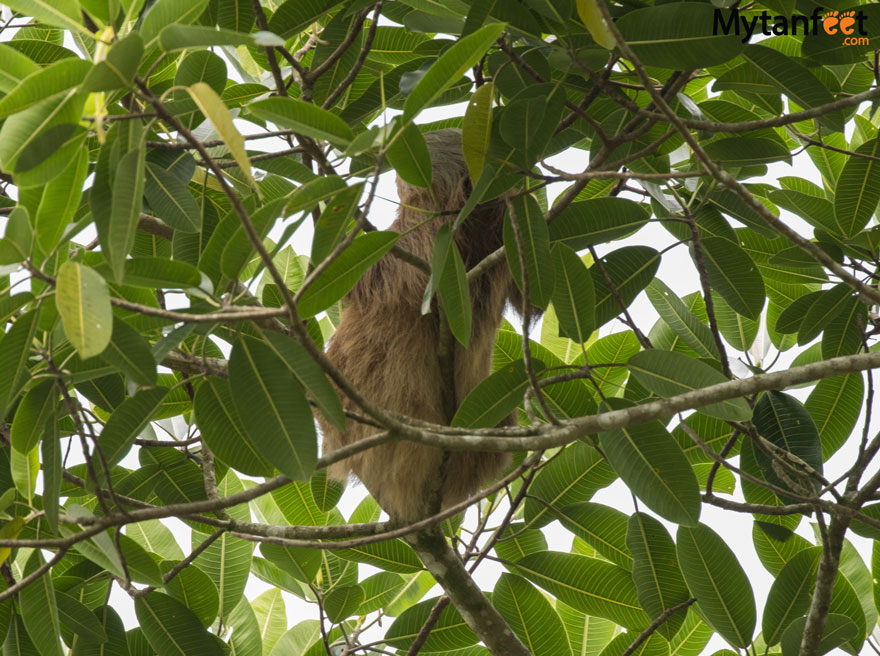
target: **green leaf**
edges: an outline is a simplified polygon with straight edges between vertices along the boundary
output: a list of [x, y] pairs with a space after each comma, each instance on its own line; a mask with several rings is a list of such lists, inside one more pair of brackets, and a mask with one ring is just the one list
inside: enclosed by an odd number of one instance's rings
[[[698, 360], [677, 352], [651, 350], [639, 352], [629, 359], [628, 366], [631, 372], [645, 387], [663, 397], [670, 397], [726, 382], [728, 379], [714, 368]], [[751, 416], [751, 409], [743, 398], [735, 398], [699, 407], [701, 413], [722, 419], [737, 421], [747, 421]]]
[[3, 646], [3, 651], [4, 655], [15, 656], [42, 656], [32, 642], [25, 628], [20, 615], [13, 615]]
[[[239, 602], [227, 618], [227, 623], [233, 630], [233, 634], [229, 642], [232, 653], [236, 656], [263, 656], [263, 639], [261, 633], [261, 627], [257, 621], [256, 615], [251, 604], [243, 595]], [[276, 593], [283, 606], [280, 590], [273, 589], [264, 593], [254, 600], [255, 605], [264, 595]], [[286, 617], [282, 617], [283, 627], [286, 628]]]
[[113, 318], [109, 291], [103, 278], [92, 269], [68, 259], [60, 267], [56, 283], [56, 304], [66, 336], [82, 358], [87, 358], [100, 354], [110, 342], [113, 328]]
[[340, 499], [345, 489], [345, 483], [330, 477], [327, 473], [327, 469], [320, 469], [315, 471], [311, 477], [309, 482], [312, 495], [319, 509], [325, 512], [329, 511], [335, 507]]
[[724, 213], [740, 221], [760, 235], [768, 239], [777, 239], [778, 234], [757, 211], [749, 205], [741, 198], [733, 192], [725, 188], [716, 188], [708, 199], [711, 204]]
[[235, 343], [229, 361], [230, 389], [246, 433], [254, 450], [284, 474], [295, 480], [307, 480], [317, 458], [317, 439], [311, 410], [299, 384], [285, 364], [268, 345], [248, 337]]
[[201, 274], [194, 266], [186, 262], [158, 257], [133, 257], [126, 260], [125, 265], [124, 281], [126, 285], [133, 285], [147, 287], [156, 287], [166, 289], [183, 289], [200, 286], [202, 282]]
[[386, 153], [387, 160], [395, 170], [400, 178], [411, 185], [424, 188], [430, 187], [432, 180], [432, 166], [431, 157], [423, 134], [414, 123], [406, 123], [403, 128], [399, 130], [388, 147]]
[[[198, 617], [203, 626], [209, 627], [217, 617], [219, 605], [219, 594], [216, 586], [207, 574], [195, 566], [188, 566], [182, 570], [164, 586], [167, 594], [184, 604]], [[163, 572], [167, 573], [179, 562], [169, 561], [162, 561], [161, 565]]]
[[401, 236], [397, 232], [377, 231], [359, 236], [328, 266], [302, 294], [298, 303], [298, 308], [302, 317], [312, 316], [325, 309], [339, 300], [354, 286], [363, 273], [385, 255]]
[[364, 598], [358, 611], [361, 614], [366, 614], [389, 606], [391, 602], [404, 587], [407, 581], [402, 575], [386, 572], [377, 572], [358, 583], [364, 592]]
[[590, 270], [593, 277], [596, 301], [596, 326], [600, 327], [621, 313], [623, 309], [620, 304], [627, 308], [638, 295], [653, 279], [660, 262], [660, 254], [652, 248], [645, 246], [629, 246], [615, 250], [602, 258], [601, 263], [616, 289], [618, 298], [612, 293], [599, 269], [599, 263], [594, 264]]
[[[225, 619], [242, 599], [245, 587], [250, 575], [253, 549], [253, 543], [225, 534], [208, 546], [195, 560], [194, 564], [211, 577], [217, 587], [220, 598], [219, 617]], [[209, 536], [193, 530], [192, 547], [196, 548]]]
[[678, 444], [666, 430], [661, 422], [654, 421], [600, 433], [600, 445], [609, 462], [635, 495], [650, 508], [669, 521], [691, 526], [698, 522], [701, 505], [700, 493], [694, 473]]
[[762, 634], [767, 645], [772, 646], [780, 641], [787, 627], [797, 618], [805, 614], [809, 610], [822, 547], [810, 547], [795, 554], [783, 567], [776, 577], [769, 591], [762, 619]]
[[[688, 589], [678, 565], [674, 542], [664, 526], [659, 521], [644, 513], [638, 512], [629, 517], [626, 535], [626, 544], [632, 554], [632, 574], [640, 603], [649, 617], [656, 618], [667, 609], [686, 601], [689, 597]], [[684, 622], [687, 611], [680, 611], [670, 616], [657, 630], [668, 639], [672, 639]]]
[[29, 75], [40, 70], [40, 67], [32, 60], [14, 48], [5, 43], [0, 43], [0, 90], [4, 93], [9, 93], [15, 88]]
[[492, 129], [492, 105], [495, 93], [495, 87], [493, 82], [489, 82], [475, 90], [470, 99], [464, 117], [462, 125], [462, 148], [472, 184], [480, 178], [489, 150], [489, 146]]
[[[447, 652], [476, 644], [477, 638], [452, 604], [448, 604], [440, 613], [421, 649], [426, 652]], [[407, 649], [419, 633], [438, 599], [434, 598], [423, 601], [409, 608], [399, 615], [385, 633], [384, 641], [390, 646], [402, 650]]]
[[140, 34], [135, 31], [112, 44], [104, 60], [96, 62], [92, 69], [87, 74], [80, 88], [84, 92], [91, 92], [108, 91], [130, 87], [144, 51], [143, 41]]
[[692, 313], [684, 302], [679, 299], [660, 279], [653, 279], [646, 289], [646, 293], [651, 303], [660, 316], [679, 338], [701, 357], [719, 360], [720, 356], [712, 334], [711, 330]]
[[48, 424], [55, 421], [55, 415], [58, 399], [58, 391], [55, 387], [55, 381], [50, 379], [40, 382], [29, 390], [17, 408], [12, 423], [10, 434], [10, 440], [13, 448], [22, 454], [28, 454], [37, 446], [49, 427]]
[[720, 295], [713, 291], [711, 295], [719, 330], [725, 340], [729, 344], [736, 349], [744, 352], [750, 349], [758, 333], [759, 327], [759, 321], [751, 319], [736, 312]]
[[114, 609], [108, 605], [101, 605], [92, 612], [106, 636], [106, 642], [98, 643], [79, 641], [72, 652], [74, 656], [130, 656], [123, 622]]
[[293, 130], [314, 138], [327, 141], [336, 145], [343, 147], [355, 137], [350, 126], [336, 115], [314, 104], [288, 97], [270, 97], [247, 105], [249, 112], [262, 119], [273, 122], [279, 127]]
[[15, 183], [22, 187], [42, 185], [61, 173], [68, 165], [81, 146], [85, 134], [84, 128], [76, 126], [82, 114], [85, 95], [75, 93], [71, 90], [59, 98], [52, 98], [44, 100], [28, 110], [14, 114], [6, 119], [0, 128], [0, 163], [5, 171], [15, 173]]
[[[853, 237], [865, 228], [877, 207], [880, 196], [880, 161], [851, 154], [847, 159], [836, 185], [834, 196], [834, 215], [840, 233], [847, 237]], [[856, 153], [874, 158], [880, 156], [880, 139], [874, 139], [854, 149]]]
[[778, 576], [785, 564], [793, 558], [795, 554], [814, 545], [802, 537], [784, 528], [774, 525], [769, 525], [756, 520], [753, 524], [752, 535], [754, 548], [763, 566], [774, 576]]
[[[21, 616], [28, 633], [42, 656], [63, 656], [63, 651], [60, 639], [60, 621], [52, 578], [48, 571], [20, 591], [19, 600]], [[28, 559], [24, 569], [26, 574], [32, 573], [46, 562], [39, 550], [34, 550]]]
[[798, 344], [803, 345], [807, 344], [820, 334], [830, 322], [844, 311], [850, 303], [853, 291], [848, 285], [841, 283], [829, 289], [820, 291], [817, 296], [807, 295], [814, 300], [806, 309], [798, 330]]
[[860, 653], [864, 642], [864, 637], [868, 634], [865, 613], [857, 592], [841, 568], [837, 575], [832, 593], [830, 608], [830, 613], [840, 614], [849, 618], [857, 627], [856, 636], [847, 642], [847, 650], [851, 653]]
[[543, 533], [539, 530], [525, 528], [524, 522], [513, 522], [502, 530], [493, 548], [498, 556], [504, 560], [514, 562], [529, 554], [548, 550], [547, 542]]
[[789, 211], [804, 219], [816, 228], [829, 231], [833, 234], [837, 234], [839, 229], [835, 219], [833, 204], [829, 200], [799, 191], [787, 189], [771, 190], [767, 198], [780, 207]]
[[351, 586], [334, 587], [325, 597], [324, 602], [324, 609], [327, 614], [329, 620], [334, 623], [338, 623], [354, 614], [362, 603], [364, 596], [364, 591], [359, 585]]
[[45, 186], [35, 218], [35, 234], [38, 245], [45, 253], [49, 253], [57, 246], [80, 203], [83, 187], [88, 171], [89, 159], [87, 150], [83, 149], [75, 157], [68, 167], [58, 176], [53, 179]]
[[568, 635], [572, 653], [584, 656], [599, 656], [604, 647], [610, 642], [617, 631], [617, 626], [612, 622], [602, 618], [589, 616], [557, 600], [556, 609], [564, 624]]
[[9, 456], [9, 467], [13, 483], [17, 492], [30, 503], [32, 503], [35, 490], [36, 480], [39, 470], [39, 452], [36, 448], [27, 454], [22, 454], [15, 450], [10, 451]]
[[726, 239], [718, 237], [702, 239], [703, 260], [711, 288], [719, 294], [730, 306], [736, 312], [750, 319], [757, 319], [764, 305], [765, 295], [764, 281], [754, 262], [742, 248]]
[[[289, 525], [304, 525], [315, 526], [327, 524], [327, 517], [325, 513], [321, 512], [312, 496], [310, 487], [304, 483], [293, 481], [273, 492], [271, 498], [277, 505], [277, 510]], [[374, 519], [358, 521], [375, 521], [378, 517], [378, 513]]]
[[62, 627], [72, 632], [84, 642], [92, 644], [102, 644], [107, 642], [108, 637], [106, 632], [96, 616], [88, 607], [69, 594], [56, 590], [55, 597], [58, 615]]
[[705, 153], [713, 160], [724, 166], [735, 167], [751, 166], [770, 163], [782, 160], [791, 163], [791, 154], [787, 146], [774, 139], [769, 139], [754, 137], [738, 136], [718, 139], [710, 142], [704, 146]]
[[574, 554], [546, 551], [527, 556], [515, 564], [516, 571], [563, 602], [587, 614], [606, 618], [630, 629], [642, 629], [650, 622], [639, 604], [635, 587], [628, 570], [596, 559]]
[[260, 550], [263, 556], [282, 570], [296, 579], [305, 583], [312, 583], [320, 570], [322, 562], [322, 555], [320, 550], [264, 543], [260, 545]]
[[[227, 239], [220, 258], [220, 269], [225, 276], [231, 279], [236, 279], [242, 275], [242, 271], [251, 259], [255, 251], [255, 247], [243, 225], [238, 225], [234, 231]], [[286, 199], [282, 197], [269, 201], [251, 214], [250, 218], [254, 231], [263, 239], [282, 214]]]
[[554, 509], [562, 509], [576, 503], [587, 501], [599, 490], [608, 486], [617, 479], [617, 474], [597, 450], [588, 444], [579, 441], [570, 444], [556, 457], [542, 467], [529, 489], [529, 494], [524, 503], [524, 517], [527, 527], [538, 528], [555, 519]]
[[325, 418], [331, 423], [343, 429], [346, 420], [341, 404], [334, 388], [329, 381], [321, 368], [298, 342], [273, 332], [266, 332], [264, 336], [269, 345], [285, 363], [303, 387], [311, 394]]
[[159, 46], [166, 51], [171, 51], [214, 46], [283, 46], [284, 41], [275, 35], [268, 32], [253, 34], [243, 33], [232, 30], [199, 25], [195, 26], [171, 24], [162, 29], [159, 35]]
[[525, 166], [530, 166], [539, 159], [552, 135], [552, 127], [556, 125], [558, 119], [553, 117], [557, 114], [559, 105], [551, 92], [550, 99], [542, 94], [535, 95], [529, 94], [519, 95], [506, 106], [500, 115], [499, 132], [504, 141], [516, 151], [516, 159]]
[[588, 543], [602, 556], [611, 562], [627, 569], [632, 569], [633, 557], [626, 545], [627, 525], [627, 515], [609, 506], [590, 502], [579, 502], [556, 511], [557, 517], [564, 527]]
[[67, 58], [54, 63], [31, 74], [24, 79], [11, 91], [0, 100], [0, 118], [4, 118], [12, 114], [24, 111], [46, 99], [58, 95], [80, 83], [92, 67], [90, 62], [75, 58]]
[[[780, 506], [785, 504], [774, 492], [761, 485], [743, 478], [741, 478], [741, 487], [746, 502]], [[788, 534], [796, 528], [800, 521], [800, 515], [772, 515], [754, 514], [755, 520], [760, 522], [769, 530], [778, 531], [784, 534]], [[744, 440], [741, 445], [740, 454], [740, 467], [747, 473], [756, 477], [760, 480], [764, 479], [763, 471], [757, 461], [754, 448], [751, 440]]]
[[[839, 30], [834, 30], [830, 34], [821, 29], [809, 39], [804, 39], [801, 45], [801, 52], [804, 57], [816, 62], [822, 62], [823, 65], [860, 63], [864, 61], [866, 53], [871, 50], [870, 39], [865, 43], [849, 43], [851, 40], [844, 37]], [[852, 9], [865, 17], [868, 25], [876, 25], [880, 18], [880, 8], [872, 4], [853, 6], [846, 3], [840, 3], [834, 7], [842, 12]]]
[[[795, 456], [821, 474], [823, 469], [822, 447], [817, 429], [805, 407], [794, 397], [781, 392], [770, 391], [765, 393], [756, 404], [752, 421], [759, 434], [773, 444]], [[790, 489], [789, 485], [777, 475], [769, 457], [760, 449], [755, 449], [755, 455], [764, 472], [766, 479], [780, 487]]]
[[47, 25], [79, 33], [90, 38], [94, 36], [81, 23], [81, 16], [78, 4], [75, 0], [18, 0], [11, 0], [5, 4], [22, 15], [31, 17], [38, 21]]
[[122, 282], [126, 258], [134, 244], [135, 235], [142, 208], [142, 200], [144, 189], [144, 166], [145, 148], [137, 147], [121, 157], [114, 173], [112, 192], [112, 204], [108, 223], [97, 222], [98, 234], [103, 253], [111, 267], [115, 282]]
[[[661, 635], [655, 634], [650, 634], [645, 641], [641, 643], [635, 652], [641, 656], [666, 656], [669, 652], [669, 644]], [[629, 632], [615, 636], [601, 652], [599, 656], [622, 656], [630, 646], [634, 638]]]
[[572, 203], [567, 207], [554, 219], [549, 228], [551, 241], [562, 241], [575, 250], [582, 250], [588, 246], [606, 242], [635, 232], [645, 225], [649, 218], [648, 213], [643, 206], [630, 200], [616, 197], [602, 197]]
[[525, 580], [512, 574], [503, 573], [497, 581], [492, 594], [492, 603], [533, 656], [564, 656], [572, 654], [561, 618], [546, 597]]
[[[555, 266], [551, 256], [547, 223], [537, 202], [531, 195], [515, 197], [512, 201], [516, 223], [522, 236], [527, 273], [529, 280], [530, 302], [537, 307], [546, 308], [551, 299], [554, 289]], [[519, 255], [510, 215], [505, 216], [503, 232], [503, 239], [508, 263], [517, 287], [523, 289]]]
[[194, 613], [181, 603], [169, 596], [159, 592], [152, 592], [135, 600], [135, 610], [141, 629], [153, 649], [158, 653], [170, 655], [190, 656], [193, 654], [222, 656], [223, 652], [218, 641], [206, 631]]
[[[807, 68], [778, 50], [761, 45], [751, 44], [741, 53], [742, 57], [762, 75], [768, 79], [779, 91], [805, 109], [830, 104], [834, 99], [827, 87]], [[842, 132], [844, 127], [843, 115], [839, 111], [825, 114], [817, 119], [821, 124], [833, 131]]]
[[[522, 401], [528, 381], [524, 363], [522, 358], [496, 371], [473, 389], [461, 403], [450, 425], [474, 428], [496, 426], [510, 414]], [[532, 363], [536, 373], [540, 373], [545, 367], [544, 363], [533, 359]]]
[[30, 221], [28, 209], [19, 205], [11, 211], [7, 222], [4, 236], [0, 241], [0, 265], [17, 264], [24, 261], [30, 257], [33, 246], [33, 231]]
[[859, 353], [863, 346], [863, 337], [864, 327], [867, 322], [867, 309], [856, 294], [848, 296], [837, 315], [829, 323], [823, 333], [821, 344], [821, 356], [826, 359]]
[[143, 19], [140, 29], [140, 33], [144, 43], [144, 49], [146, 53], [158, 43], [159, 34], [166, 25], [179, 24], [188, 24], [193, 22], [201, 15], [208, 4], [208, 0], [159, 0], [151, 6]]
[[236, 411], [228, 381], [214, 378], [207, 378], [197, 389], [194, 401], [195, 418], [201, 432], [201, 436], [218, 459], [247, 475], [264, 476], [270, 475], [275, 468], [257, 452], [246, 435], [241, 419]]
[[711, 5], [692, 2], [677, 2], [630, 11], [617, 20], [616, 24], [626, 42], [644, 64], [677, 70], [708, 67], [727, 62], [741, 53], [746, 46], [737, 34], [713, 34], [715, 9]]
[[110, 342], [106, 349], [102, 352], [100, 357], [115, 368], [129, 377], [139, 385], [152, 386], [156, 384], [156, 362], [153, 357], [149, 343], [141, 336], [139, 332], [117, 317], [113, 318], [113, 329]]
[[325, 259], [342, 238], [357, 207], [363, 191], [364, 183], [360, 183], [344, 188], [334, 196], [326, 205], [315, 225], [315, 232], [311, 249], [311, 261], [315, 266]]
[[864, 381], [861, 373], [854, 373], [841, 376], [836, 376], [819, 381], [803, 405], [812, 418], [817, 428], [822, 446], [822, 456], [825, 461], [844, 444], [857, 424], [862, 408], [864, 393]]
[[148, 161], [146, 168], [146, 179], [144, 187], [144, 194], [154, 214], [176, 230], [180, 230], [184, 232], [198, 232], [201, 227], [201, 211], [196, 201], [186, 186], [179, 178], [164, 168]]
[[40, 447], [40, 453], [42, 461], [43, 486], [42, 497], [43, 507], [48, 525], [53, 532], [58, 532], [59, 499], [62, 480], [62, 462], [61, 447], [59, 439], [59, 427], [57, 422], [51, 422], [47, 425], [49, 430], [42, 440]]
[[285, 213], [289, 215], [305, 210], [311, 210], [320, 202], [333, 196], [347, 186], [340, 176], [330, 176], [328, 177], [317, 177], [301, 185], [288, 198], [288, 203], [285, 207]]
[[335, 6], [339, 4], [339, 0], [288, 0], [278, 6], [269, 22], [269, 30], [283, 38], [287, 39], [297, 34], [329, 12]]
[[[859, 627], [849, 618], [844, 615], [836, 613], [829, 613], [826, 618], [825, 629], [818, 649], [815, 653], [821, 655], [829, 652], [836, 648], [859, 639]], [[782, 637], [781, 646], [783, 656], [795, 656], [799, 653], [806, 622], [806, 616], [794, 620], [789, 626]]]
[[98, 439], [98, 443], [107, 462], [111, 467], [120, 461], [130, 450], [135, 440], [146, 427], [161, 407], [169, 390], [163, 387], [140, 390], [135, 396], [126, 400], [115, 410], [107, 421]]
[[754, 597], [749, 580], [735, 556], [723, 539], [707, 526], [699, 524], [694, 528], [682, 526], [677, 531], [677, 552], [682, 572], [692, 595], [697, 599], [701, 612], [711, 627], [735, 647], [744, 648], [751, 643], [756, 622], [756, 610]]
[[335, 551], [340, 558], [351, 561], [365, 563], [389, 572], [405, 574], [411, 574], [422, 569], [422, 563], [409, 545], [401, 539], [394, 539]]
[[[469, 344], [472, 332], [472, 308], [468, 281], [464, 263], [457, 247], [453, 240], [447, 252], [447, 261], [444, 267], [438, 288], [438, 292], [442, 303], [444, 315], [451, 331], [456, 340], [466, 348]], [[441, 230], [448, 229], [448, 226], [441, 226]]]
[[411, 121], [422, 110], [439, 97], [469, 69], [479, 62], [487, 50], [501, 35], [505, 27], [503, 23], [494, 23], [481, 28], [474, 33], [460, 39], [437, 59], [408, 95], [403, 110], [403, 121]]
[[778, 333], [787, 334], [798, 333], [808, 310], [817, 300], [825, 295], [825, 290], [814, 291], [794, 299], [779, 315], [776, 320], [775, 329]]

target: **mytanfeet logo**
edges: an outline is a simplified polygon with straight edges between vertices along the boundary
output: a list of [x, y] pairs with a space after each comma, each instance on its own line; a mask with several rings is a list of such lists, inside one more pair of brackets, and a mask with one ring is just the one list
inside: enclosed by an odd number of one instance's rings
[[823, 13], [823, 8], [816, 7], [811, 16], [799, 15], [786, 16], [780, 15], [772, 15], [766, 11], [758, 13], [749, 12], [748, 16], [740, 13], [738, 9], [727, 10], [715, 9], [714, 16], [713, 35], [721, 34], [728, 35], [732, 32], [738, 36], [742, 34], [742, 41], [746, 43], [756, 32], [767, 36], [778, 35], [801, 35], [814, 36], [823, 32], [831, 36], [839, 34], [843, 37], [843, 45], [866, 45], [870, 43], [865, 25], [868, 17], [860, 10], [852, 10], [844, 11], [830, 10]]

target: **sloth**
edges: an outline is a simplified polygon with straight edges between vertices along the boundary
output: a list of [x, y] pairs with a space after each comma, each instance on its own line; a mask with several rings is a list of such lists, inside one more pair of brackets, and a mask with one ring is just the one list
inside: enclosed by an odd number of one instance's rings
[[[368, 400], [395, 412], [438, 424], [448, 424], [451, 419], [444, 410], [442, 369], [438, 359], [439, 318], [436, 309], [422, 315], [421, 302], [429, 278], [424, 272], [388, 254], [368, 269], [346, 298], [340, 322], [327, 351], [328, 357]], [[509, 454], [465, 451], [445, 452], [401, 439], [363, 451], [331, 466], [330, 477], [345, 480], [353, 473], [367, 488], [379, 504], [394, 520], [416, 520], [429, 512], [429, 498], [437, 493], [437, 475], [444, 470], [438, 488], [443, 508], [464, 500], [509, 463]], [[451, 222], [468, 198], [471, 188], [459, 129], [446, 129], [425, 133], [433, 169], [432, 189], [415, 187], [397, 177], [400, 204], [397, 218], [390, 229], [402, 233], [398, 246], [430, 262], [435, 236], [442, 224]], [[520, 296], [506, 263], [501, 261], [471, 283], [472, 332], [467, 349], [456, 341], [454, 349], [454, 383], [456, 407], [490, 373], [493, 344], [507, 300], [516, 304]], [[453, 236], [467, 270], [501, 246], [505, 202], [497, 200], [477, 206]], [[348, 419], [345, 432], [320, 420], [325, 453], [379, 432], [377, 428]], [[343, 399], [345, 410], [358, 410], [353, 401]], [[512, 424], [512, 416], [502, 423]]]

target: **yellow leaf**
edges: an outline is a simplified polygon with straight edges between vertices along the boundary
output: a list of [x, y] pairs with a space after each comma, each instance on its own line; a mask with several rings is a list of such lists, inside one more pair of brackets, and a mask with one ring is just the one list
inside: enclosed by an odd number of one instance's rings
[[105, 281], [98, 273], [88, 267], [68, 259], [60, 268], [56, 283], [56, 304], [66, 336], [83, 359], [99, 355], [108, 345], [111, 337], [113, 318], [109, 291]]
[[577, 9], [579, 16], [595, 41], [600, 45], [610, 50], [616, 45], [615, 40], [605, 23], [597, 3], [605, 0], [576, 0]]
[[[15, 517], [0, 528], [0, 539], [15, 539], [25, 525], [25, 520], [21, 517]], [[5, 547], [0, 549], [0, 565], [7, 559], [12, 549]]]
[[244, 139], [235, 127], [230, 113], [223, 101], [209, 85], [203, 82], [198, 82], [187, 88], [189, 93], [203, 114], [210, 120], [220, 137], [229, 149], [233, 157], [259, 195], [259, 190], [252, 175], [250, 163], [247, 157]]

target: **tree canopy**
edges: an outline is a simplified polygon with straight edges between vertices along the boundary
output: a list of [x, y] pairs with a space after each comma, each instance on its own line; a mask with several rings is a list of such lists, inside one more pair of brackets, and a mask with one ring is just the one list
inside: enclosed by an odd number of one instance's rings
[[[875, 632], [880, 602], [880, 436], [872, 419], [880, 295], [879, 63], [870, 36], [880, 28], [880, 5], [804, 0], [681, 2], [578, 0], [15, 0], [0, 30], [0, 382], [0, 634], [3, 655], [82, 656], [490, 653], [477, 634], [510, 628], [509, 648], [492, 647], [495, 654], [652, 656], [738, 653], [813, 656], [838, 648], [852, 654], [880, 649]], [[495, 339], [492, 375], [462, 402], [449, 426], [427, 425], [365, 401], [324, 355], [352, 286], [380, 258], [398, 258], [431, 276], [423, 297], [426, 312], [441, 306], [450, 337], [467, 344], [472, 328], [470, 285], [495, 263], [509, 266], [529, 305], [543, 311], [539, 330], [526, 318], [505, 323]], [[355, 505], [325, 468], [353, 451], [319, 452], [315, 415], [338, 427], [347, 421], [339, 393], [359, 401], [352, 419], [377, 425], [384, 440], [407, 439], [445, 449], [513, 451], [513, 465], [480, 494], [413, 527], [384, 521], [369, 495]], [[394, 175], [417, 187], [430, 187], [433, 173], [423, 132], [460, 127], [473, 191], [447, 225], [454, 232], [478, 204], [504, 196], [509, 202], [502, 247], [467, 272], [453, 240], [437, 238], [431, 262], [407, 252], [371, 212], [380, 182]], [[482, 628], [439, 589], [405, 538], [428, 526], [440, 526], [508, 627]], [[729, 545], [705, 518], [707, 508], [750, 519], [752, 546], [764, 569], [744, 568], [742, 545]], [[311, 614], [289, 624], [284, 604], [295, 596]], [[613, 484], [632, 493], [614, 504], [600, 493]], [[253, 578], [266, 583], [258, 597], [244, 593]], [[513, 410], [520, 426], [496, 427]], [[133, 613], [110, 599], [130, 596]]]

